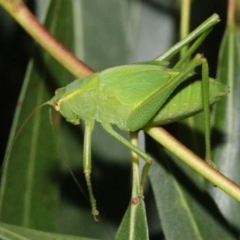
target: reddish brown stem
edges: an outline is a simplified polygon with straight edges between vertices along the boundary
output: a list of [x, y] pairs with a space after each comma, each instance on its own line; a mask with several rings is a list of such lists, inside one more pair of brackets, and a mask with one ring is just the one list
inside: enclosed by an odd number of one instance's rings
[[159, 127], [153, 127], [143, 129], [154, 139], [162, 145], [180, 159], [197, 172], [203, 176], [215, 185], [231, 196], [235, 199], [240, 202], [240, 186], [239, 186], [228, 178], [212, 167], [205, 161], [201, 159], [171, 135], [164, 129]]
[[30, 11], [24, 3], [20, 0], [0, 0], [0, 5], [8, 11], [13, 17], [36, 41], [38, 43], [58, 61], [66, 68], [76, 76], [79, 77], [85, 76], [93, 73], [93, 70], [86, 65], [78, 59], [50, 34], [46, 28], [42, 25]]
[[235, 8], [236, 4], [235, 0], [228, 0], [228, 4], [227, 19], [227, 24], [230, 26], [234, 25], [235, 21]]

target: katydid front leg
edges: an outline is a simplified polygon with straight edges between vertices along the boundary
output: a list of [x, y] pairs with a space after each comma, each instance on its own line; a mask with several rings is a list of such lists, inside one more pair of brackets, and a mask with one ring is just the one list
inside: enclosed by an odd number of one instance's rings
[[84, 144], [83, 153], [83, 165], [85, 177], [88, 189], [91, 206], [92, 210], [92, 214], [97, 222], [97, 215], [99, 215], [99, 211], [97, 210], [96, 201], [96, 200], [93, 193], [91, 179], [91, 170], [92, 166], [91, 153], [91, 141], [92, 133], [94, 126], [94, 121], [86, 121], [85, 124]]

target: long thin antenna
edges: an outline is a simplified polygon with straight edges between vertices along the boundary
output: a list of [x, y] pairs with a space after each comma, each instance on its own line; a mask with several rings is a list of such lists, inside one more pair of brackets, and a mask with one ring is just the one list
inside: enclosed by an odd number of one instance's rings
[[[77, 179], [77, 178], [73, 172], [69, 164], [66, 159], [65, 157], [64, 159], [64, 154], [61, 147], [59, 148], [62, 153], [61, 156], [63, 156], [63, 161], [68, 170], [77, 186], [83, 194], [85, 198], [89, 201], [89, 199], [82, 187]], [[49, 118], [51, 125], [52, 130], [56, 144], [58, 145], [57, 136], [54, 126], [52, 119], [52, 108], [49, 108]]]
[[23, 129], [24, 127], [30, 119], [38, 110], [44, 106], [50, 104], [47, 102], [44, 103], [36, 107], [25, 119], [16, 133], [14, 137], [12, 142], [7, 150], [7, 151], [2, 164], [0, 170], [1, 173], [3, 168], [3, 167], [7, 160], [16, 141], [20, 133]]

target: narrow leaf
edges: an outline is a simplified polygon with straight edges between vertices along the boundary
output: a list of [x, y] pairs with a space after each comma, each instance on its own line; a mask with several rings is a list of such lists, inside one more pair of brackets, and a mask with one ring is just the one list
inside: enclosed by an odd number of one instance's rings
[[[240, 176], [239, 172], [240, 166], [240, 150], [239, 146], [240, 134], [240, 123], [239, 125], [240, 117], [240, 99], [239, 95], [240, 89], [240, 31], [238, 27], [231, 25], [226, 30], [221, 46], [219, 58], [217, 78], [220, 81], [225, 83], [229, 86], [230, 94], [216, 105], [214, 111], [213, 137], [214, 157], [214, 161], [222, 173], [238, 184], [240, 184]], [[212, 189], [212, 194], [218, 206], [222, 213], [237, 230], [240, 234], [240, 204], [235, 200], [224, 193], [216, 189]]]
[[10, 240], [8, 239], [15, 240], [95, 240], [93, 239], [81, 237], [76, 237], [67, 235], [63, 235], [51, 233], [43, 232], [29, 229], [3, 223], [0, 223], [0, 236], [2, 240]]
[[[11, 152], [8, 152], [10, 158], [6, 160], [2, 179], [0, 209], [0, 219], [7, 223], [49, 231], [55, 231], [58, 221], [57, 216], [60, 198], [58, 181], [59, 169], [58, 155], [55, 149], [56, 145], [49, 120], [48, 108], [36, 112], [20, 133], [16, 141], [13, 143], [13, 137], [10, 138], [9, 144], [14, 144]], [[37, 47], [35, 51], [35, 59], [30, 61], [18, 103], [14, 120], [11, 136], [14, 135], [26, 118], [35, 107], [49, 99], [53, 90], [55, 80], [60, 78], [64, 82], [72, 76], [46, 53], [41, 49]], [[52, 1], [48, 8], [48, 12], [45, 23], [48, 29], [67, 46], [72, 46], [72, 38], [71, 17], [71, 3], [62, 1]], [[53, 121], [57, 123], [59, 120], [56, 116]]]
[[159, 158], [162, 162], [154, 162], [153, 166], [150, 170], [150, 178], [155, 198], [165, 237], [170, 240], [188, 240], [196, 239], [194, 240], [215, 239], [234, 239], [234, 232], [221, 215], [211, 198], [203, 189], [199, 183], [199, 179], [194, 178], [194, 171], [178, 162], [180, 161], [173, 156], [170, 157], [163, 152]]
[[133, 204], [132, 201], [130, 204], [125, 214], [120, 226], [116, 235], [115, 240], [138, 240], [140, 239], [145, 240], [149, 239], [148, 236], [148, 230], [146, 216], [144, 201], [142, 199], [138, 199], [138, 203]]

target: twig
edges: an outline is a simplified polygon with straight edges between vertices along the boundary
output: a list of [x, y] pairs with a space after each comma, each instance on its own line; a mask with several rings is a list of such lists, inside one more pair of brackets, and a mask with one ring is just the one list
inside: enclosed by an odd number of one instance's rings
[[77, 77], [82, 77], [93, 73], [93, 70], [86, 65], [78, 59], [69, 51], [55, 38], [51, 35], [48, 31], [37, 19], [30, 11], [24, 3], [20, 0], [0, 0], [0, 4], [28, 33], [32, 36], [35, 41], [39, 44], [67, 69], [71, 72]]

